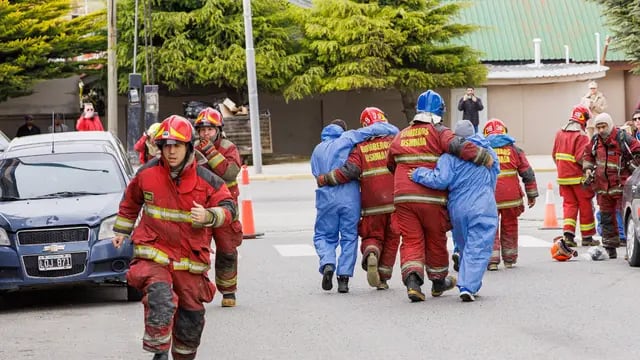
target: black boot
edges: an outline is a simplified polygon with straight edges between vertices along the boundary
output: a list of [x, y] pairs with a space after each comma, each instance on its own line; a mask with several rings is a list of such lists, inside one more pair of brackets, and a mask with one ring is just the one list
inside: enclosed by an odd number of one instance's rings
[[454, 252], [451, 257], [453, 262], [453, 269], [457, 272], [459, 272], [460, 261], [460, 257], [459, 253], [455, 252]]
[[160, 353], [156, 353], [153, 358], [152, 360], [169, 360], [168, 352], [164, 352]]
[[333, 286], [332, 282], [332, 278], [334, 273], [334, 269], [333, 265], [329, 264], [328, 264], [324, 266], [323, 271], [322, 288], [327, 291], [331, 290]]
[[341, 293], [348, 293], [349, 289], [348, 287], [349, 277], [347, 276], [339, 276], [337, 277], [338, 283], [338, 292]]
[[442, 293], [453, 288], [456, 286], [457, 280], [454, 276], [448, 276], [444, 279], [440, 279], [432, 280], [432, 287], [431, 294], [434, 298], [444, 294]]
[[236, 300], [235, 293], [230, 293], [228, 294], [223, 294], [223, 298], [221, 304], [222, 307], [235, 307], [236, 305]]
[[564, 241], [567, 246], [572, 247], [577, 247], [577, 245], [575, 241], [575, 235], [567, 232], [565, 232], [564, 235]]
[[606, 250], [610, 259], [616, 259], [617, 257], [617, 249], [614, 247], [605, 247]]
[[411, 273], [407, 278], [405, 282], [407, 289], [408, 298], [413, 302], [419, 302], [425, 300], [425, 294], [421, 292], [421, 287], [422, 282], [417, 274]]

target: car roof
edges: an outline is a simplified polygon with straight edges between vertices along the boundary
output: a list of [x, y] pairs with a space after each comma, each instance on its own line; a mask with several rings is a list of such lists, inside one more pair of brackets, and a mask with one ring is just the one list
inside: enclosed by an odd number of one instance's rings
[[68, 132], [41, 134], [14, 138], [10, 143], [6, 151], [9, 151], [23, 147], [30, 147], [34, 145], [40, 145], [45, 144], [50, 145], [53, 140], [56, 144], [60, 143], [79, 142], [94, 142], [105, 141], [115, 143], [114, 137], [110, 132], [102, 131], [87, 131], [85, 132]]
[[53, 153], [57, 154], [76, 153], [107, 153], [117, 156], [117, 152], [112, 145], [105, 141], [93, 142], [85, 141], [77, 142], [75, 141], [70, 143], [60, 142], [56, 142], [52, 150], [51, 142], [47, 143], [40, 143], [15, 148], [11, 148], [5, 152], [3, 157], [5, 159], [18, 157], [44, 155]]

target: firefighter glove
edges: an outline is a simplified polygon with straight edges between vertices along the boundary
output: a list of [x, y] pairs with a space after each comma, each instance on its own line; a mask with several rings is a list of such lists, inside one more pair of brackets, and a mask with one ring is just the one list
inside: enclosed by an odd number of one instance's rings
[[210, 159], [217, 154], [217, 150], [213, 144], [213, 143], [208, 140], [204, 139], [206, 140], [201, 140], [196, 148], [199, 152], [200, 152], [208, 159]]

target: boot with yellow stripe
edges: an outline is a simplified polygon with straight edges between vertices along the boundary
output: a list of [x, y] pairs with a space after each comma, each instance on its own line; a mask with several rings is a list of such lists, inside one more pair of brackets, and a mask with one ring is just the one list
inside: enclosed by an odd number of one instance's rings
[[567, 246], [572, 247], [577, 247], [577, 243], [575, 241], [575, 235], [567, 232], [565, 232], [564, 235], [564, 241]]
[[444, 279], [438, 279], [432, 280], [432, 284], [431, 295], [435, 297], [441, 296], [444, 292], [452, 289], [456, 286], [457, 282], [457, 278], [454, 276], [448, 276]]
[[235, 293], [230, 293], [228, 294], [223, 294], [223, 298], [221, 304], [222, 307], [235, 307], [236, 305], [236, 300]]
[[422, 282], [416, 273], [411, 273], [407, 278], [405, 282], [407, 289], [407, 294], [409, 299], [413, 302], [420, 302], [425, 300], [425, 294], [421, 290], [421, 286]]

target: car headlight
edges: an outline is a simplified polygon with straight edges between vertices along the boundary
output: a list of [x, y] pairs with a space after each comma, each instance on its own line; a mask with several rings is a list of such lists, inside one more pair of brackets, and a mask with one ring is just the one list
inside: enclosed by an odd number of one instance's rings
[[99, 240], [108, 239], [115, 237], [115, 233], [113, 231], [113, 227], [115, 223], [116, 219], [116, 216], [114, 215], [103, 220], [100, 226], [98, 238]]
[[9, 237], [5, 229], [0, 227], [0, 246], [9, 246], [11, 245]]

